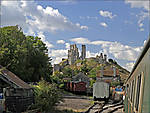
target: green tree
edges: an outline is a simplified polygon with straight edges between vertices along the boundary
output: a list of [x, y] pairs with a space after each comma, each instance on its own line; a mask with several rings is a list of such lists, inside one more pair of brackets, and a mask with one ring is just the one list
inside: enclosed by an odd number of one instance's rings
[[63, 71], [63, 76], [66, 77], [72, 77], [73, 71], [69, 66], [67, 66], [63, 68], [62, 73]]
[[30, 82], [35, 81], [39, 81], [42, 76], [45, 80], [50, 80], [50, 76], [52, 73], [52, 67], [50, 62], [51, 60], [48, 56], [48, 50], [46, 46], [41, 40], [39, 37], [27, 36], [24, 35], [22, 31], [22, 29], [17, 26], [10, 26], [6, 27], [0, 28], [0, 65], [4, 66], [14, 73], [18, 76], [25, 81], [29, 81]]

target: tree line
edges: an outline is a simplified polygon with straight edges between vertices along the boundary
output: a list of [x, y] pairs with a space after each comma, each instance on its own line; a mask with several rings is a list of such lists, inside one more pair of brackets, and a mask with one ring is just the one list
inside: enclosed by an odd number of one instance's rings
[[22, 30], [18, 25], [14, 26], [9, 26], [0, 28], [0, 65], [4, 66], [23, 80], [27, 82], [36, 82], [40, 80], [42, 78], [45, 80], [50, 82], [51, 80], [52, 70], [51, 59], [48, 55], [48, 48], [46, 47], [46, 43], [45, 45], [40, 38], [41, 37], [27, 36], [25, 35]]

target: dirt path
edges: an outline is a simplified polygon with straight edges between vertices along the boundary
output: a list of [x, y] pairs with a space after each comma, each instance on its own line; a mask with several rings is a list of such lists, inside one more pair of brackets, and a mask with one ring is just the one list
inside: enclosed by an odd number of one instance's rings
[[69, 95], [66, 94], [64, 95], [63, 96], [63, 101], [59, 103], [56, 107], [57, 109], [62, 110], [67, 110], [65, 109], [70, 110], [72, 110], [76, 112], [83, 112], [87, 111], [89, 107], [93, 104], [93, 100], [86, 96], [76, 95], [74, 95], [70, 94], [72, 95], [68, 94]]

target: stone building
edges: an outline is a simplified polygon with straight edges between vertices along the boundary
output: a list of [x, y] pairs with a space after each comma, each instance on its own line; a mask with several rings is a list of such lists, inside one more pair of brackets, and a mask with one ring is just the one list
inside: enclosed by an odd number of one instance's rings
[[82, 46], [81, 58], [83, 61], [86, 57], [86, 47], [87, 46], [83, 45]]
[[106, 82], [111, 83], [113, 81], [120, 81], [120, 76], [119, 71], [116, 67], [106, 68], [106, 69], [103, 67], [101, 67], [101, 70], [97, 72], [97, 76], [96, 74], [97, 78], [97, 79], [102, 78], [100, 79]]
[[99, 63], [102, 64], [104, 60], [103, 57], [103, 53], [101, 53], [99, 57]]
[[54, 64], [53, 71], [53, 75], [54, 73], [54, 72], [59, 71], [61, 70], [61, 66], [58, 64]]
[[107, 55], [105, 53], [104, 56], [102, 52], [99, 57], [99, 55], [96, 56], [96, 58], [97, 58], [99, 63], [102, 64], [106, 64], [107, 60]]
[[108, 62], [107, 61], [107, 56], [108, 55], [104, 54], [104, 63]]
[[74, 64], [77, 59], [79, 59], [79, 54], [78, 49], [75, 43], [74, 45], [70, 45], [70, 50], [68, 50], [68, 60], [70, 65]]

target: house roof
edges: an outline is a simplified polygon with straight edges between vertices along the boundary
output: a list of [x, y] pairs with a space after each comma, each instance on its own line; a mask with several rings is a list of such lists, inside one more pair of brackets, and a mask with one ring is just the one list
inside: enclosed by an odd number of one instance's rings
[[[110, 77], [114, 76], [114, 70], [112, 69], [105, 69], [107, 70], [103, 70], [103, 76], [110, 76]], [[102, 76], [101, 73], [101, 71], [98, 71], [97, 74], [97, 76]], [[120, 70], [116, 69], [116, 75], [119, 75], [119, 71]]]
[[30, 86], [26, 83], [13, 73], [10, 71], [6, 69], [4, 69], [6, 68], [0, 65], [0, 79], [4, 79], [3, 80], [11, 85], [15, 86], [19, 88], [23, 88], [28, 89], [33, 88]]
[[[112, 70], [105, 70], [103, 71], [104, 75], [102, 76], [114, 76], [114, 71]], [[116, 75], [119, 75], [119, 71], [117, 69], [116, 71]]]
[[84, 73], [80, 72], [77, 74], [77, 75], [72, 77], [73, 82], [74, 81], [77, 81], [81, 79], [83, 81], [89, 81], [89, 77], [87, 77]]
[[78, 75], [71, 77], [74, 78], [82, 78], [80, 77], [88, 78], [84, 73], [80, 72], [77, 74]]

